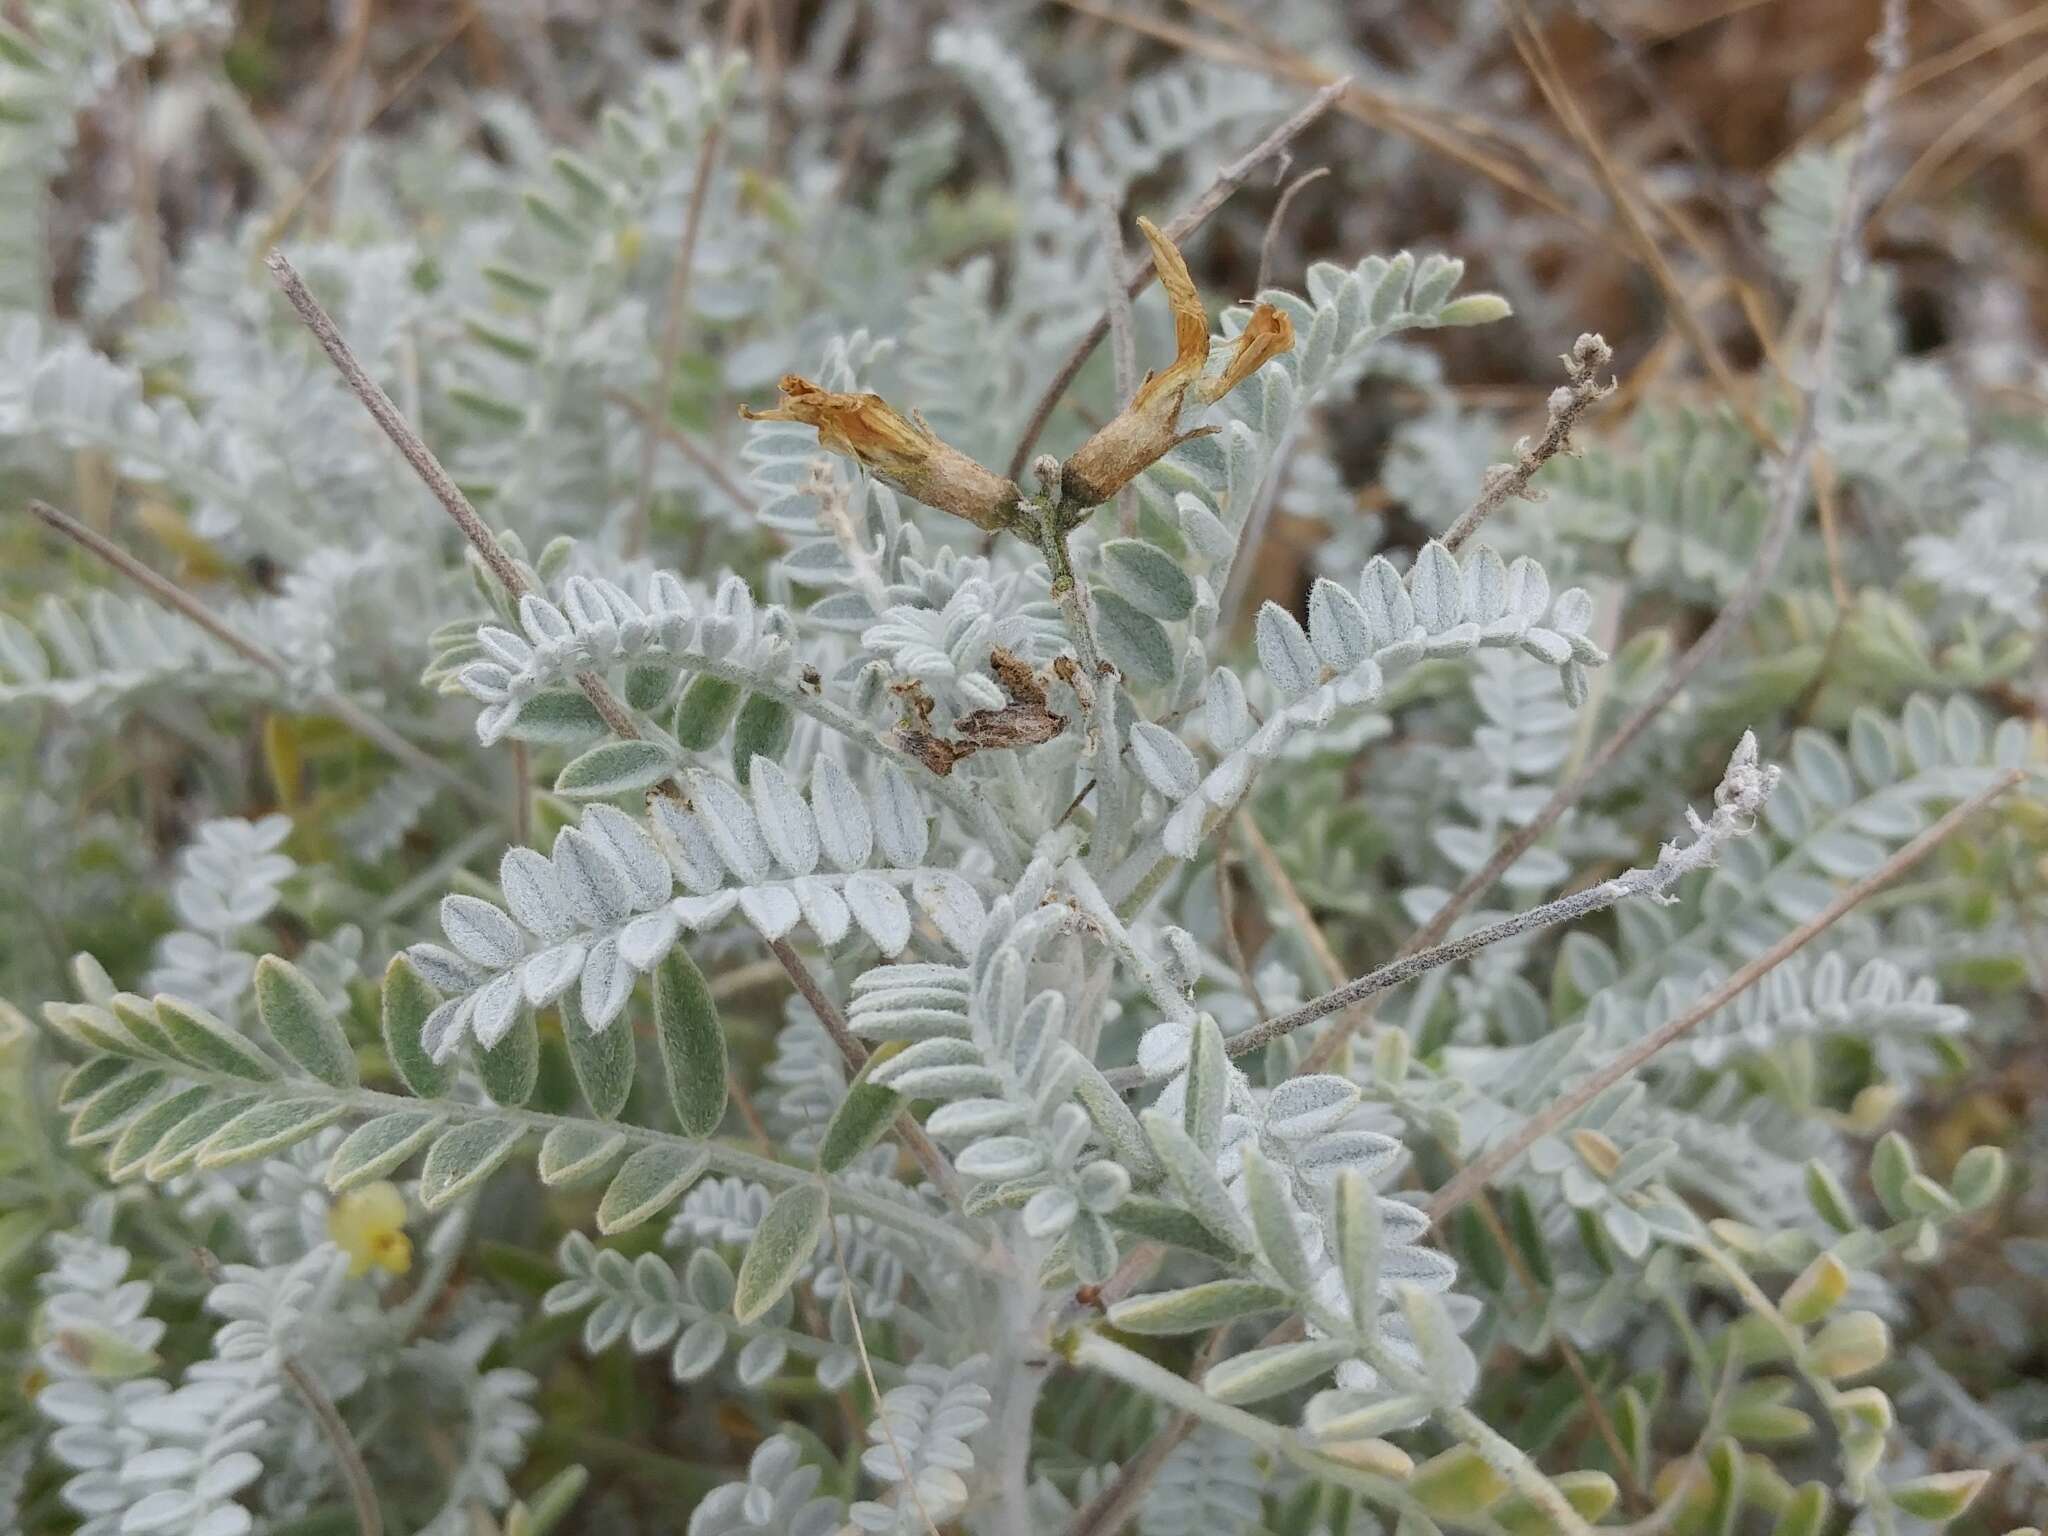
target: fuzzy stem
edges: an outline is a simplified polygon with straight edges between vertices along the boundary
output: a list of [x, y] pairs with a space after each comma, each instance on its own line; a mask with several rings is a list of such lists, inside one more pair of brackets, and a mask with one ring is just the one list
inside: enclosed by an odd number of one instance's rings
[[1413, 1499], [1395, 1480], [1343, 1464], [1316, 1451], [1293, 1432], [1236, 1407], [1218, 1402], [1198, 1385], [1089, 1329], [1070, 1334], [1055, 1344], [1072, 1364], [1106, 1374], [1197, 1420], [1228, 1431], [1292, 1463], [1318, 1478], [1349, 1489], [1381, 1506], [1403, 1512], [1422, 1513]]
[[1695, 1003], [1590, 1074], [1453, 1178], [1426, 1207], [1434, 1225], [1500, 1174], [1537, 1141], [1559, 1129], [1607, 1088], [1627, 1077], [1714, 1014], [1866, 899], [1870, 894], [1932, 852], [1979, 811], [2024, 779], [2023, 769], [2011, 769], [1984, 790], [1952, 809], [1870, 874], [1845, 889], [1820, 913], [1788, 934]]
[[[1232, 1058], [1247, 1055], [1294, 1031], [1446, 965], [1457, 963], [1496, 943], [1535, 930], [1584, 917], [1635, 896], [1659, 896], [1684, 876], [1709, 865], [1722, 844], [1744, 832], [1776, 782], [1777, 770], [1756, 767], [1754, 737], [1745, 734], [1716, 797], [1721, 801], [1711, 819], [1691, 817], [1695, 838], [1689, 845], [1666, 844], [1654, 864], [1631, 870], [1601, 884], [1514, 915], [1455, 940], [1400, 958], [1230, 1038], [1227, 1049]], [[1361, 1020], [1355, 1018], [1327, 1032], [1301, 1063], [1300, 1072], [1317, 1072], [1327, 1065]], [[1138, 1068], [1126, 1068], [1107, 1074], [1112, 1084], [1126, 1088], [1144, 1080]]]
[[1904, 58], [1902, 6], [1888, 2], [1884, 27], [1874, 48], [1881, 65], [1866, 94], [1863, 135], [1850, 166], [1843, 205], [1824, 270], [1812, 380], [1802, 393], [1799, 421], [1779, 460], [1765, 528], [1745, 579], [1655, 689], [1521, 828], [1501, 845], [1483, 867], [1466, 879], [1408, 942], [1411, 952], [1439, 942], [1464, 910], [1487, 890], [1587, 793], [1604, 770], [1620, 757], [1754, 614], [1779, 567], [1794, 530], [1832, 376], [1841, 292], [1846, 288], [1865, 209], [1865, 184], [1873, 167], [1892, 88]]

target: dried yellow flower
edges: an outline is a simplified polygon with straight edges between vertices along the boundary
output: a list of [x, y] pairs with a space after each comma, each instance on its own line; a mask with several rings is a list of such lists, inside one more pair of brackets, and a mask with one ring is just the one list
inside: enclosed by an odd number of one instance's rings
[[407, 1273], [412, 1263], [412, 1244], [403, 1229], [407, 1213], [403, 1194], [390, 1182], [376, 1182], [342, 1195], [329, 1209], [327, 1223], [329, 1237], [350, 1257], [349, 1274], [359, 1276], [376, 1266], [398, 1276]]
[[1102, 427], [1066, 462], [1063, 488], [1065, 499], [1075, 506], [1093, 506], [1109, 499], [1138, 474], [1180, 442], [1215, 431], [1207, 427], [1181, 434], [1177, 425], [1190, 392], [1205, 404], [1221, 398], [1273, 357], [1292, 349], [1292, 322], [1286, 313], [1268, 304], [1258, 303], [1220, 376], [1206, 384], [1200, 383], [1209, 359], [1209, 327], [1197, 290], [1179, 250], [1146, 219], [1137, 221], [1152, 250], [1154, 266], [1174, 318], [1177, 356], [1165, 370], [1147, 376], [1124, 411]]
[[799, 376], [789, 375], [780, 380], [781, 400], [775, 408], [761, 412], [742, 405], [740, 414], [750, 420], [794, 421], [817, 429], [821, 446], [856, 460], [879, 479], [923, 503], [992, 531], [1008, 526], [1022, 495], [1016, 485], [939, 439], [922, 422], [906, 418], [878, 395], [831, 392]]

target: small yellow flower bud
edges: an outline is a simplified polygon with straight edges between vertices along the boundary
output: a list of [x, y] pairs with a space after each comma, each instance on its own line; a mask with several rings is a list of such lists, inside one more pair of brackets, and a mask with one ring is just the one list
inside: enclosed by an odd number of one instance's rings
[[392, 1182], [376, 1182], [344, 1194], [330, 1207], [327, 1224], [329, 1236], [350, 1258], [349, 1274], [358, 1277], [375, 1266], [395, 1275], [407, 1274], [412, 1262], [412, 1244], [403, 1229], [407, 1214], [404, 1198]]

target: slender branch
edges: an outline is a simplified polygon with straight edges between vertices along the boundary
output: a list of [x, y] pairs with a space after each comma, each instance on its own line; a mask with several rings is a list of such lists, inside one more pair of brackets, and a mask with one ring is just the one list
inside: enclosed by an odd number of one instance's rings
[[[1179, 245], [1237, 190], [1262, 163], [1285, 150], [1289, 143], [1329, 110], [1350, 86], [1349, 76], [1324, 85], [1310, 101], [1243, 156], [1220, 169], [1208, 189], [1164, 226], [1161, 232], [1169, 243]], [[1011, 456], [1006, 475], [1012, 481], [1019, 480], [1050, 415], [1092, 353], [1109, 333], [1112, 315], [1105, 309], [1060, 367], [1035, 407]], [[1126, 283], [1128, 293], [1135, 298], [1151, 280], [1150, 267], [1141, 267]]]
[[[384, 1522], [371, 1477], [352, 1433], [327, 1394], [291, 1353], [282, 1351], [278, 1360], [279, 1369], [311, 1414], [320, 1432], [332, 1448], [350, 1498], [360, 1536], [383, 1536]], [[224, 1276], [221, 1266], [210, 1250], [195, 1249], [195, 1259], [209, 1282], [218, 1285]]]
[[307, 288], [302, 277], [282, 251], [273, 250], [264, 260], [286, 298], [358, 399], [511, 595], [516, 598], [533, 590], [525, 575], [481, 519], [471, 503], [381, 387], [367, 374], [329, 315]]
[[1585, 1078], [1540, 1113], [1531, 1117], [1510, 1137], [1468, 1165], [1438, 1192], [1426, 1209], [1433, 1224], [1438, 1223], [1519, 1158], [1532, 1144], [1559, 1129], [1601, 1093], [1630, 1075], [1725, 1006], [1890, 881], [1940, 846], [1978, 812], [2023, 780], [2025, 771], [2015, 768], [1950, 811], [1897, 852], [1875, 871], [1844, 889], [1825, 909], [1791, 932], [1693, 1004]]
[[1327, 165], [1311, 169], [1289, 183], [1276, 201], [1261, 241], [1259, 260], [1253, 290], [1254, 294], [1263, 293], [1268, 286], [1276, 247], [1287, 214], [1294, 200], [1309, 185], [1331, 173]]
[[1132, 1518], [1142, 1497], [1159, 1474], [1170, 1454], [1198, 1428], [1201, 1421], [1192, 1412], [1179, 1412], [1119, 1469], [1118, 1475], [1077, 1513], [1065, 1536], [1107, 1536], [1119, 1530]]
[[[322, 1099], [340, 1106], [347, 1118], [367, 1120], [394, 1113], [428, 1109], [446, 1116], [450, 1125], [486, 1122], [517, 1125], [541, 1137], [565, 1124], [591, 1125], [591, 1121], [529, 1108], [447, 1099], [428, 1099], [361, 1088], [336, 1090], [310, 1079], [295, 1079], [287, 1086], [296, 1097]], [[941, 1218], [921, 1208], [827, 1178], [834, 1208], [864, 1216], [915, 1238], [969, 1266], [990, 1272], [999, 1272], [984, 1245], [955, 1221]], [[777, 1161], [721, 1140], [700, 1140], [638, 1124], [616, 1122], [610, 1127], [623, 1137], [629, 1151], [653, 1145], [707, 1156], [707, 1171], [740, 1177], [778, 1192], [819, 1179], [816, 1168]], [[172, 1071], [179, 1080], [212, 1087], [224, 1094], [245, 1094], [250, 1086], [247, 1080], [180, 1062]]]
[[[309, 291], [299, 273], [281, 251], [271, 251], [265, 262], [292, 307], [319, 343], [350, 388], [512, 597], [516, 599], [534, 590], [522, 570], [483, 521], [467, 497], [379, 385], [367, 374], [329, 315]], [[630, 710], [596, 672], [579, 672], [574, 680], [611, 731], [622, 739], [638, 739], [641, 734]]]
[[[1584, 917], [1636, 896], [1659, 897], [1686, 875], [1711, 865], [1721, 845], [1746, 833], [1778, 779], [1778, 769], [1757, 764], [1755, 738], [1746, 732], [1717, 791], [1714, 816], [1704, 820], [1688, 810], [1694, 840], [1688, 844], [1666, 843], [1654, 864], [1634, 868], [1601, 884], [1514, 915], [1465, 936], [1397, 959], [1232, 1037], [1226, 1049], [1233, 1058], [1254, 1053], [1279, 1038], [1443, 966], [1459, 962], [1489, 946], [1534, 930]], [[1296, 1070], [1311, 1073], [1324, 1067], [1348, 1039], [1359, 1018], [1326, 1032]], [[1145, 1081], [1140, 1068], [1125, 1068], [1106, 1074], [1113, 1085], [1126, 1088]], [[1328, 964], [1326, 943], [1319, 963]]]
[[656, 373], [644, 414], [636, 492], [624, 538], [624, 552], [629, 559], [638, 555], [645, 543], [657, 442], [668, 419], [671, 381], [681, 347], [696, 248], [708, 192], [724, 139], [724, 119], [715, 117], [709, 124], [697, 156], [679, 244], [665, 297], [661, 335], [656, 361]]
[[334, 1452], [347, 1486], [361, 1536], [383, 1536], [384, 1522], [368, 1470], [345, 1422], [321, 1388], [295, 1359], [288, 1354], [280, 1357], [279, 1367], [312, 1415]]
[[[62, 511], [41, 501], [30, 501], [29, 512], [139, 587], [155, 601], [197, 626], [246, 661], [281, 679], [290, 680], [290, 666], [283, 657], [234, 628], [203, 602], [114, 542]], [[405, 766], [426, 775], [463, 798], [468, 804], [497, 816], [503, 809], [488, 793], [421, 748], [347, 696], [335, 690], [319, 690], [310, 700], [323, 712], [331, 714]]]
[[718, 460], [693, 438], [671, 421], [655, 415], [645, 403], [634, 399], [623, 391], [608, 388], [602, 393], [608, 402], [618, 405], [632, 414], [654, 441], [665, 443], [674, 448], [700, 470], [740, 509], [751, 511], [756, 504], [755, 500]]
[[1797, 521], [1806, 476], [1832, 374], [1839, 309], [1867, 199], [1865, 186], [1875, 161], [1885, 109], [1904, 56], [1902, 5], [1889, 0], [1884, 29], [1873, 48], [1882, 63], [1865, 96], [1865, 133], [1849, 168], [1847, 189], [1825, 272], [1812, 382], [1802, 391], [1800, 420], [1782, 457], [1764, 532], [1744, 581], [1656, 688], [1524, 825], [1505, 841], [1483, 867], [1465, 880], [1404, 947], [1410, 954], [1439, 942], [1471, 903], [1486, 892], [1552, 826], [1581, 799], [1607, 767], [1619, 758], [1753, 615], [1781, 562]]
[[[1247, 804], [1236, 819], [1263, 881], [1283, 907], [1293, 928], [1293, 936], [1301, 941], [1316, 967], [1322, 972], [1326, 989], [1343, 985], [1347, 972], [1331, 945], [1328, 938]], [[1219, 831], [1218, 848], [1219, 858], [1224, 845]]]
[[[858, 1074], [868, 1061], [869, 1053], [861, 1041], [853, 1035], [842, 1013], [822, 988], [808, 966], [785, 939], [769, 940], [771, 952], [825, 1029], [853, 1073]], [[899, 1112], [892, 1129], [927, 1174], [932, 1183], [956, 1208], [962, 1203], [960, 1189], [952, 1167], [908, 1109]]]
[[1534, 499], [1542, 493], [1531, 493], [1530, 483], [1537, 471], [1558, 453], [1570, 451], [1570, 434], [1579, 417], [1593, 404], [1615, 391], [1615, 380], [1602, 384], [1598, 375], [1612, 360], [1612, 350], [1597, 333], [1583, 333], [1563, 360], [1570, 381], [1552, 392], [1547, 401], [1548, 418], [1544, 435], [1533, 446], [1526, 437], [1516, 443], [1514, 462], [1494, 465], [1487, 470], [1479, 497], [1449, 527], [1442, 540], [1450, 550], [1457, 551], [1487, 518], [1513, 498]]
[[1721, 350], [1693, 310], [1689, 298], [1626, 186], [1604, 142], [1564, 85], [1546, 38], [1535, 26], [1521, 0], [1505, 0], [1509, 36], [1558, 121], [1583, 150], [1601, 188], [1611, 202], [1639, 256], [1665, 298], [1668, 313], [1750, 433], [1767, 448], [1777, 448], [1775, 436], [1742, 391], [1734, 373]]

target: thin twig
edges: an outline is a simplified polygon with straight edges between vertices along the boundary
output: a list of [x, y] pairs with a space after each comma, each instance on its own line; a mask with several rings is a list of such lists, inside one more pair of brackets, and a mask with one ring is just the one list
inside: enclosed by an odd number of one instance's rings
[[1788, 934], [1693, 1004], [1588, 1076], [1538, 1114], [1529, 1118], [1514, 1134], [1465, 1167], [1438, 1192], [1426, 1209], [1433, 1225], [1440, 1222], [1520, 1157], [1533, 1143], [1558, 1130], [1609, 1087], [1623, 1080], [1729, 1003], [1874, 893], [1941, 845], [1978, 812], [2023, 780], [2025, 771], [2015, 768], [1948, 812], [1871, 873], [1843, 890], [1826, 908]]
[[1774, 434], [1749, 401], [1725, 356], [1692, 309], [1691, 302], [1632, 197], [1600, 136], [1566, 88], [1546, 37], [1536, 28], [1521, 0], [1505, 0], [1509, 36], [1559, 122], [1579, 145], [1665, 300], [1669, 313], [1747, 429], [1767, 449], [1779, 446]]
[[[1654, 864], [1638, 867], [1587, 889], [1525, 911], [1447, 943], [1401, 957], [1230, 1038], [1226, 1049], [1233, 1058], [1250, 1054], [1296, 1030], [1365, 1001], [1439, 967], [1461, 961], [1487, 947], [1528, 932], [1587, 916], [1633, 897], [1657, 897], [1686, 876], [1711, 865], [1721, 845], [1746, 833], [1777, 781], [1778, 769], [1757, 765], [1755, 737], [1745, 734], [1716, 793], [1716, 808], [1710, 820], [1688, 813], [1695, 840], [1688, 844], [1666, 843]], [[1355, 1018], [1325, 1032], [1296, 1071], [1321, 1071], [1362, 1021]], [[1124, 1068], [1107, 1074], [1111, 1083], [1122, 1088], [1145, 1081], [1141, 1068]], [[1320, 952], [1310, 945], [1327, 974], [1336, 964], [1325, 943]], [[1305, 932], [1320, 933], [1303, 905], [1295, 915]], [[1248, 842], [1253, 830], [1247, 817]]]
[[[290, 680], [290, 666], [283, 657], [235, 629], [197, 598], [113, 542], [57, 508], [40, 501], [30, 501], [29, 509], [37, 518], [140, 587], [159, 604], [185, 618], [245, 660], [279, 678]], [[485, 791], [406, 738], [351, 699], [337, 691], [322, 690], [309, 699], [321, 711], [332, 715], [396, 760], [461, 796], [470, 805], [496, 814], [502, 810]]]
[[1195, 1431], [1200, 1422], [1192, 1413], [1177, 1413], [1119, 1470], [1118, 1475], [1077, 1513], [1065, 1536], [1107, 1536], [1122, 1529], [1134, 1514], [1139, 1503], [1173, 1451]]
[[624, 554], [630, 559], [638, 555], [645, 544], [659, 428], [668, 422], [672, 376], [681, 348], [695, 253], [708, 192], [724, 140], [723, 117], [713, 117], [706, 131], [697, 156], [678, 249], [665, 298], [655, 377], [642, 419], [641, 449], [635, 496], [624, 537]]
[[[931, 1536], [940, 1536], [939, 1529], [926, 1508], [918, 1491], [913, 1462], [904, 1452], [896, 1437], [888, 1414], [879, 1410], [883, 1395], [876, 1378], [871, 1357], [866, 1344], [855, 1293], [856, 1289], [849, 1280], [845, 1292], [856, 1351], [873, 1401], [877, 1406], [875, 1420], [881, 1427], [884, 1438], [904, 1475], [903, 1482], [913, 1504]], [[825, 1225], [832, 1240], [835, 1261], [842, 1273], [850, 1277], [852, 1273], [845, 1256], [842, 1239], [830, 1209], [828, 1184], [828, 1200]]]
[[1312, 168], [1289, 183], [1282, 192], [1270, 214], [1260, 247], [1260, 253], [1253, 291], [1256, 296], [1268, 288], [1276, 245], [1288, 211], [1298, 194], [1312, 183], [1330, 174], [1328, 166]]
[[[467, 497], [379, 385], [366, 373], [329, 315], [309, 291], [299, 273], [281, 251], [271, 251], [265, 261], [291, 305], [324, 350], [350, 388], [512, 597], [516, 599], [534, 590], [521, 569], [482, 520]], [[638, 739], [641, 733], [629, 709], [596, 672], [576, 673], [575, 682], [611, 731], [622, 739]]]
[[1753, 615], [1779, 566], [1794, 529], [1833, 364], [1840, 295], [1845, 286], [1866, 199], [1864, 185], [1874, 164], [1891, 85], [1903, 59], [1904, 20], [1902, 0], [1888, 0], [1884, 30], [1873, 47], [1883, 64], [1866, 93], [1865, 134], [1851, 165], [1841, 217], [1835, 232], [1821, 300], [1813, 379], [1802, 393], [1801, 417], [1778, 467], [1778, 478], [1764, 533], [1745, 578], [1704, 631], [1674, 663], [1661, 683], [1553, 794], [1537, 814], [1503, 842], [1486, 865], [1467, 878], [1403, 947], [1411, 955], [1441, 941], [1461, 914], [1482, 895], [1580, 799], [1611, 763], [1620, 757]]
[[[352, 1434], [329, 1397], [292, 1354], [281, 1353], [278, 1363], [281, 1371], [314, 1418], [316, 1425], [333, 1450], [353, 1507], [360, 1536], [384, 1536], [383, 1517], [368, 1470]], [[193, 1250], [196, 1263], [209, 1282], [218, 1285], [223, 1278], [223, 1269], [211, 1251], [201, 1248]]]
[[1480, 494], [1446, 531], [1442, 542], [1455, 553], [1492, 514], [1513, 498], [1533, 499], [1530, 482], [1543, 465], [1561, 452], [1570, 452], [1570, 435], [1580, 416], [1595, 403], [1611, 394], [1617, 386], [1612, 378], [1603, 384], [1598, 374], [1612, 361], [1612, 351], [1600, 335], [1584, 332], [1562, 359], [1570, 382], [1554, 390], [1548, 399], [1546, 431], [1533, 445], [1526, 436], [1516, 443], [1514, 461], [1489, 467]]
[[[831, 1038], [852, 1072], [857, 1075], [867, 1063], [869, 1051], [852, 1033], [844, 1017], [798, 953], [783, 939], [768, 940], [768, 948]], [[907, 1108], [898, 1114], [892, 1128], [938, 1190], [955, 1206], [961, 1203], [959, 1186], [951, 1166]]]
[[1324, 987], [1338, 987], [1346, 980], [1346, 970], [1277, 853], [1265, 836], [1249, 806], [1235, 820], [1259, 870], [1261, 878], [1282, 905], [1297, 937], [1302, 941], [1312, 961], [1322, 973]]
[[617, 389], [605, 389], [604, 398], [630, 412], [655, 439], [674, 448], [704, 473], [742, 511], [751, 512], [757, 502], [720, 462], [700, 444], [672, 421], [656, 417], [646, 404]]
[[[1167, 242], [1177, 247], [1229, 198], [1262, 163], [1276, 155], [1330, 109], [1351, 85], [1348, 76], [1325, 85], [1310, 101], [1243, 156], [1220, 169], [1208, 189], [1160, 230]], [[1083, 366], [1110, 331], [1111, 317], [1106, 308], [1061, 366], [1034, 409], [1010, 459], [1006, 477], [1018, 481], [1053, 410]], [[1134, 299], [1151, 280], [1151, 268], [1142, 266], [1126, 283], [1126, 290]]]

